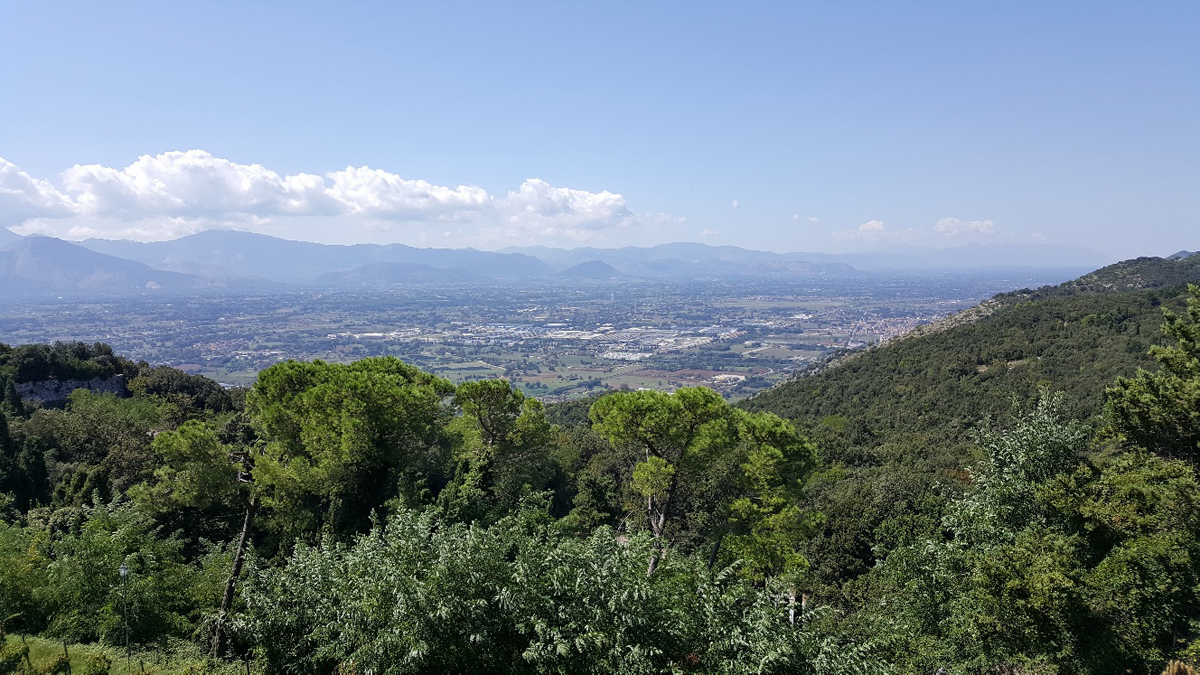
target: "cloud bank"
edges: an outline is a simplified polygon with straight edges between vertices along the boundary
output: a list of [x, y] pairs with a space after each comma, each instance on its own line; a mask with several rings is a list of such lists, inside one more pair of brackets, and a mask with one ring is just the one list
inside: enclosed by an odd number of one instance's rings
[[122, 236], [145, 239], [171, 238], [213, 228], [254, 226], [285, 217], [338, 218], [373, 228], [389, 229], [400, 224], [475, 223], [503, 237], [524, 240], [545, 236], [573, 240], [603, 239], [605, 231], [662, 221], [662, 217], [634, 214], [621, 194], [558, 187], [532, 177], [502, 198], [474, 185], [443, 186], [364, 166], [317, 174], [282, 175], [259, 164], [240, 164], [200, 150], [144, 155], [123, 168], [79, 164], [64, 171], [57, 182], [32, 177], [13, 164], [0, 158], [0, 224], [21, 232], [38, 232], [74, 238], [89, 236]]
[[78, 211], [78, 204], [47, 181], [33, 178], [26, 173], [21, 171], [12, 163], [0, 158], [0, 227], [20, 224], [31, 219], [41, 217], [57, 218], [75, 215]]
[[967, 221], [948, 217], [937, 220], [931, 228], [906, 228], [899, 230], [890, 229], [880, 220], [874, 219], [861, 224], [856, 229], [842, 230], [833, 232], [834, 239], [849, 242], [865, 242], [916, 243], [935, 244], [940, 241], [945, 241], [945, 237], [965, 236], [977, 239], [997, 234], [993, 220], [975, 220]]
[[981, 220], [965, 221], [954, 218], [942, 218], [937, 221], [934, 226], [935, 231], [945, 235], [952, 236], [960, 234], [993, 234], [995, 230], [993, 220]]
[[887, 229], [883, 221], [875, 219], [860, 224], [856, 229], [834, 233], [835, 238], [850, 241], [861, 241], [872, 242], [882, 240], [892, 235]]

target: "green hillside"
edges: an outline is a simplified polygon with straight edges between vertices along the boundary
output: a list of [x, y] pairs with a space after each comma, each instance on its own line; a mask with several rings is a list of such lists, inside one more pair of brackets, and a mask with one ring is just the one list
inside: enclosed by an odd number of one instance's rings
[[1133, 375], [1139, 368], [1156, 369], [1148, 347], [1165, 342], [1161, 330], [1164, 308], [1179, 312], [1184, 309], [1188, 282], [1200, 282], [1200, 255], [1180, 260], [1142, 258], [1114, 264], [1058, 286], [1002, 294], [974, 308], [876, 348], [840, 355], [777, 387], [739, 404], [748, 410], [775, 412], [807, 432], [821, 449], [826, 468], [806, 488], [813, 509], [824, 514], [823, 526], [802, 548], [813, 567], [817, 595], [849, 609], [861, 601], [860, 576], [875, 567], [891, 550], [922, 536], [940, 532], [946, 506], [970, 487], [968, 469], [979, 461], [978, 435], [993, 428], [1005, 428], [1045, 390], [1063, 394], [1058, 407], [1064, 417], [1099, 427], [1106, 391], [1118, 377]]
[[1188, 282], [1200, 282], [1200, 255], [1181, 260], [1142, 258], [1112, 265], [1058, 286], [1002, 294], [966, 312], [879, 347], [837, 358], [741, 404], [749, 410], [771, 411], [797, 422], [845, 429], [850, 444], [868, 447], [921, 443], [960, 448], [970, 437], [970, 430], [988, 415], [1003, 416], [1010, 412], [1012, 400], [1028, 401], [1043, 387], [1067, 394], [1070, 413], [1082, 419], [1100, 412], [1104, 389], [1116, 378], [1154, 364], [1146, 349], [1161, 341], [1162, 307], [1182, 310]]

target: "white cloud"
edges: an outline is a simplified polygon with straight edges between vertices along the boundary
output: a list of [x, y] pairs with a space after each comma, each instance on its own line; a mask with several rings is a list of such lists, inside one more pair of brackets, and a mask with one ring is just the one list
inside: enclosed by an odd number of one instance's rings
[[705, 237], [709, 237], [718, 235], [719, 231], [711, 229], [703, 229], [701, 232], [701, 236]]
[[127, 220], [156, 216], [203, 218], [208, 217], [242, 218], [254, 215], [263, 216], [290, 214], [335, 213], [339, 210], [325, 195], [324, 178], [306, 173], [284, 177], [257, 164], [245, 165], [214, 157], [205, 151], [193, 150], [141, 156], [130, 166], [119, 169], [96, 165], [76, 165], [63, 173], [63, 185], [80, 206], [83, 214]]
[[732, 208], [737, 209], [740, 207], [739, 201], [735, 200], [732, 203]]
[[434, 185], [423, 180], [406, 180], [397, 175], [363, 166], [359, 168], [348, 167], [344, 170], [327, 174], [332, 184], [325, 193], [345, 206], [346, 212], [397, 220], [417, 220], [438, 219], [459, 220], [473, 212], [491, 208], [492, 199], [483, 188], [461, 185], [456, 188]]
[[79, 205], [47, 181], [33, 178], [13, 164], [0, 157], [0, 227], [11, 225], [18, 225], [34, 218], [43, 217], [55, 218], [72, 216], [79, 212]]
[[934, 230], [939, 233], [949, 236], [961, 234], [978, 234], [989, 235], [994, 233], [994, 224], [992, 220], [981, 220], [965, 221], [954, 218], [942, 218], [935, 223]]
[[597, 193], [567, 188], [555, 187], [540, 179], [527, 179], [516, 192], [509, 192], [506, 198], [496, 203], [510, 229], [520, 232], [550, 235], [563, 235], [576, 240], [593, 239], [596, 231], [626, 227], [641, 222], [628, 207], [623, 196], [606, 191]]
[[221, 217], [238, 220], [253, 216], [305, 215], [320, 216], [350, 214], [397, 220], [417, 221], [451, 217], [488, 208], [492, 200], [483, 189], [471, 186], [445, 187], [418, 180], [409, 180], [392, 173], [367, 167], [350, 167], [321, 176], [305, 173], [283, 176], [258, 164], [240, 164], [197, 150], [143, 156], [123, 170], [96, 165], [75, 166], [63, 173], [63, 183], [86, 215], [126, 219], [153, 216], [190, 217]]
[[889, 234], [886, 229], [885, 224], [880, 220], [874, 219], [860, 225], [859, 227], [853, 230], [839, 232], [835, 233], [835, 238], [847, 240], [868, 241], [877, 241], [884, 238]]
[[448, 187], [364, 166], [325, 173], [282, 175], [259, 164], [240, 164], [200, 150], [144, 155], [123, 169], [96, 165], [77, 165], [63, 172], [59, 185], [32, 177], [0, 158], [0, 226], [11, 225], [17, 230], [77, 238], [100, 236], [154, 239], [174, 237], [214, 228], [260, 228], [275, 218], [323, 218], [339, 216], [368, 229], [390, 229], [395, 223], [478, 222], [485, 237], [541, 238], [545, 236], [576, 240], [599, 239], [605, 230], [641, 224], [670, 225], [685, 221], [665, 214], [635, 215], [621, 194], [557, 187], [532, 177], [501, 199], [479, 187], [467, 185]]
[[817, 226], [822, 225], [822, 221], [817, 218], [813, 217], [804, 217], [798, 214], [792, 215], [792, 220], [795, 221], [802, 222], [809, 225]]
[[676, 225], [683, 224], [688, 222], [685, 217], [677, 217], [662, 212], [657, 214], [645, 214], [639, 217], [639, 221], [662, 225]]

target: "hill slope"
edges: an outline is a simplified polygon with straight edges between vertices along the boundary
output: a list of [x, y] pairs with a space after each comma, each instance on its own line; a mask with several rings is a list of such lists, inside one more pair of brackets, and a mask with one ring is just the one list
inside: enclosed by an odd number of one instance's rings
[[1110, 266], [1058, 286], [1002, 294], [970, 310], [896, 340], [813, 367], [809, 372], [740, 404], [747, 409], [772, 411], [796, 422], [815, 439], [829, 468], [804, 488], [814, 510], [824, 513], [824, 521], [802, 550], [810, 562], [817, 595], [827, 602], [854, 607], [857, 579], [878, 564], [880, 555], [918, 531], [938, 531], [941, 509], [965, 488], [969, 476], [962, 470], [978, 460], [973, 442], [977, 430], [1008, 424], [1019, 409], [1027, 409], [1042, 387], [1064, 393], [1064, 413], [1077, 419], [1093, 418], [1101, 412], [1105, 390], [1116, 377], [1154, 366], [1147, 347], [1161, 341], [1162, 307], [1183, 310], [1186, 282], [1200, 281], [1200, 271], [1190, 259], [1171, 261], [1156, 258], [1132, 260]]
[[575, 265], [556, 274], [557, 277], [567, 279], [598, 280], [605, 280], [629, 277], [607, 263], [597, 260], [593, 260]]
[[101, 293], [118, 293], [136, 290], [186, 290], [209, 286], [212, 282], [197, 276], [157, 270], [141, 263], [98, 253], [68, 242], [48, 237], [26, 237], [0, 248], [0, 283], [12, 292], [23, 293], [82, 291]]
[[1182, 259], [1142, 258], [1109, 266], [1057, 286], [1002, 294], [969, 311], [876, 348], [846, 356], [834, 365], [823, 366], [743, 403], [748, 409], [773, 411], [791, 419], [813, 423], [833, 414], [846, 419], [863, 437], [889, 443], [916, 441], [961, 445], [967, 441], [966, 431], [985, 416], [1007, 414], [1013, 397], [1026, 402], [1042, 387], [1065, 392], [1082, 417], [1100, 410], [1104, 388], [1117, 376], [1128, 375], [1152, 363], [1146, 349], [1159, 341], [1162, 305], [1182, 309], [1186, 282], [1200, 282], [1200, 256]]
[[22, 239], [21, 235], [19, 235], [6, 228], [0, 227], [0, 247], [6, 246]]

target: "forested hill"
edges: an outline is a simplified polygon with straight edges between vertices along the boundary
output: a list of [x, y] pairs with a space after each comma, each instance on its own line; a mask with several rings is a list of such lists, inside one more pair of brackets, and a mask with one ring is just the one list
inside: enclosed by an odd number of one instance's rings
[[1106, 267], [1061, 285], [998, 295], [974, 308], [876, 348], [844, 356], [739, 404], [750, 411], [771, 411], [798, 424], [816, 440], [831, 471], [808, 486], [809, 497], [826, 518], [819, 533], [804, 547], [819, 587], [833, 595], [854, 587], [854, 580], [878, 563], [880, 551], [891, 546], [900, 531], [941, 528], [939, 518], [922, 515], [938, 513], [948, 497], [966, 488], [964, 469], [978, 462], [977, 433], [1011, 423], [1015, 411], [1027, 408], [1043, 389], [1063, 393], [1060, 410], [1076, 420], [1095, 419], [1103, 410], [1105, 391], [1117, 377], [1156, 367], [1148, 347], [1169, 341], [1162, 337], [1163, 308], [1183, 310], [1188, 282], [1200, 282], [1200, 256], [1177, 260], [1141, 258]]
[[908, 337], [843, 358], [834, 364], [796, 378], [741, 404], [749, 410], [767, 411], [829, 431], [836, 428], [850, 445], [904, 447], [914, 443], [937, 447], [944, 453], [967, 442], [972, 428], [989, 415], [1003, 416], [1011, 410], [1011, 401], [1030, 401], [1044, 387], [1067, 394], [1071, 414], [1084, 418], [1100, 411], [1104, 389], [1116, 378], [1154, 364], [1146, 349], [1161, 340], [1162, 308], [1182, 309], [1188, 283], [1200, 283], [1200, 255], [1182, 259], [1140, 258], [1111, 265], [1057, 286], [1000, 294], [980, 306]]
[[1196, 282], [1200, 277], [1200, 254], [1181, 252], [1167, 258], [1145, 257], [1128, 260], [1109, 265], [1068, 282], [1031, 291], [1027, 289], [999, 295], [998, 298], [1005, 300], [1027, 300], [1054, 296], [1173, 287]]

